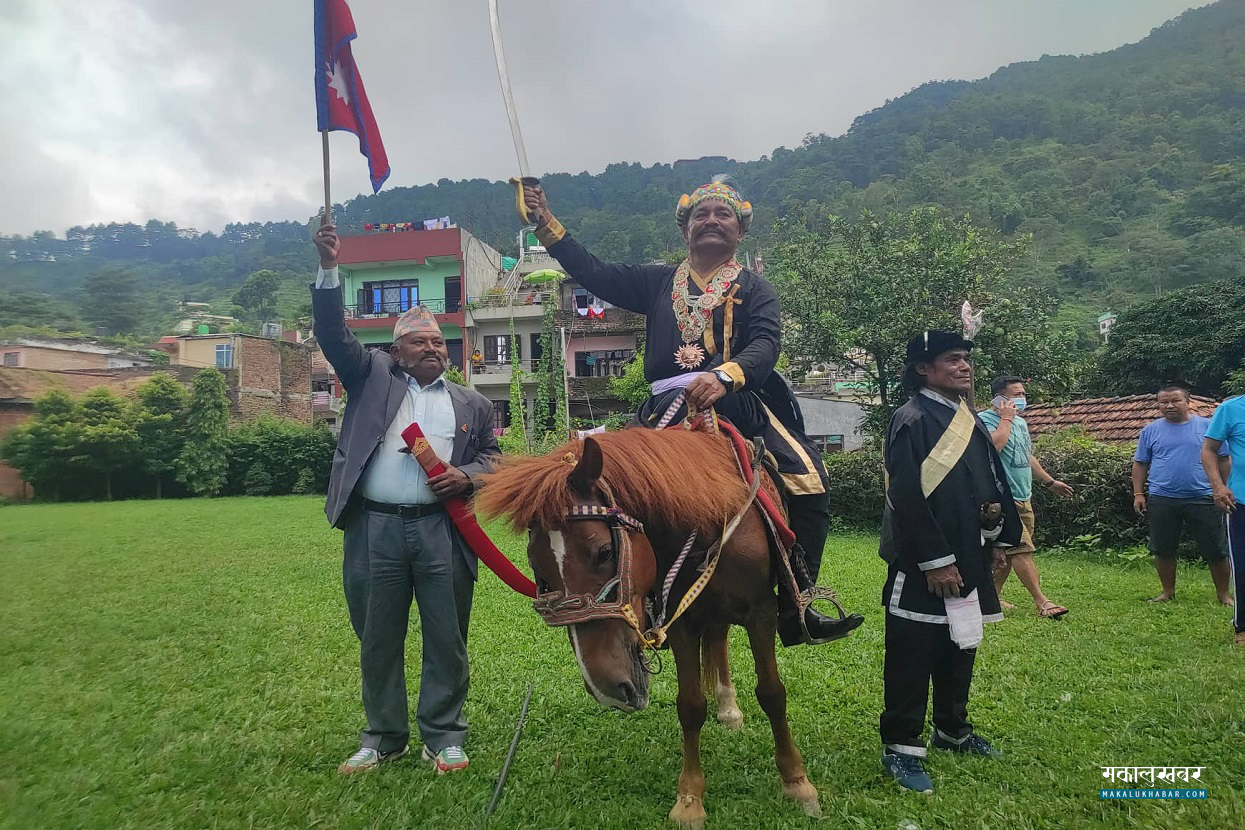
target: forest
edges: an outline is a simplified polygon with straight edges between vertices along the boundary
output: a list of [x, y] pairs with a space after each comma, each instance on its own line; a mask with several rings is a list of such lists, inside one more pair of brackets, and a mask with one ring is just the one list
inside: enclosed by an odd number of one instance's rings
[[[1051, 57], [1007, 66], [977, 81], [932, 81], [857, 118], [844, 135], [809, 134], [798, 148], [779, 147], [760, 159], [742, 161], [717, 156], [667, 164], [615, 163], [599, 173], [549, 173], [542, 181], [563, 224], [602, 257], [636, 261], [675, 257], [682, 244], [672, 217], [676, 198], [717, 173], [730, 173], [740, 182], [758, 215], [745, 245], [752, 254], [779, 245], [780, 227], [821, 225], [827, 218], [898, 212], [929, 206], [1009, 238], [1026, 238], [1025, 254], [1005, 275], [1010, 284], [1046, 290], [1058, 301], [1057, 322], [1077, 332], [1076, 348], [1089, 351], [1099, 345], [1094, 320], [1104, 310], [1121, 310], [1172, 291], [1217, 280], [1239, 280], [1245, 260], [1245, 2], [1225, 0], [1172, 19], [1138, 43], [1088, 57]], [[312, 265], [307, 216], [283, 222], [229, 224], [219, 234], [153, 218], [145, 224], [111, 223], [0, 239], [0, 327], [16, 325], [148, 337], [165, 333], [180, 300], [211, 302], [225, 314], [248, 276], [269, 270], [279, 277], [276, 311], [289, 320], [306, 313], [304, 288]], [[335, 216], [348, 233], [367, 223], [412, 221], [444, 215], [505, 252], [513, 252], [516, 225], [511, 192], [503, 182], [442, 180], [432, 185], [391, 188], [338, 206]], [[97, 301], [116, 282], [135, 305], [133, 314], [108, 319]]]

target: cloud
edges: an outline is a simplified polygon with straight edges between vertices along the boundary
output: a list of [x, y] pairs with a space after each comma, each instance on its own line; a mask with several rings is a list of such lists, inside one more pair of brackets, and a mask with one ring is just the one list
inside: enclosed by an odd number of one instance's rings
[[[634, 0], [501, 0], [501, 15], [515, 96], [532, 166], [536, 172], [599, 170], [614, 161], [658, 162], [703, 155], [755, 158], [780, 145], [795, 146], [807, 132], [840, 134], [855, 117], [929, 79], [983, 77], [1006, 63], [1052, 54], [1102, 51], [1135, 40], [1187, 7], [1183, 0], [949, 0], [936, 4], [905, 0], [787, 0], [777, 4], [724, 0], [712, 4]], [[320, 199], [319, 139], [315, 132], [310, 4], [303, 0], [216, 0], [212, 4], [140, 0], [8, 0], [0, 12], [0, 76], [9, 82], [0, 106], [0, 178], [11, 197], [0, 204], [0, 233], [22, 233], [88, 223], [159, 218], [207, 230], [231, 221], [291, 219], [311, 215]], [[485, 1], [351, 0], [359, 37], [353, 46], [394, 168], [388, 187], [462, 178], [505, 178], [517, 169], [494, 67]], [[370, 191], [366, 168], [351, 135], [332, 135], [334, 200]]]

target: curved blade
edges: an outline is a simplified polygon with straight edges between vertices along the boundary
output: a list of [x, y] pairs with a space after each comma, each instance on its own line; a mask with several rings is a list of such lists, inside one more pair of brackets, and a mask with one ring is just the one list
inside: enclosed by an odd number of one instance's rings
[[530, 171], [511, 88], [504, 51], [498, 12], [497, 0], [489, 0], [490, 24], [496, 64], [520, 171], [520, 178], [530, 178]]

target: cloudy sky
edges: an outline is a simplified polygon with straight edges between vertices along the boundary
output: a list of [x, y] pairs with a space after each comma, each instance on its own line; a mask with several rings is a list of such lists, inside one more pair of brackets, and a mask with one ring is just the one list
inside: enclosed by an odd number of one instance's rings
[[[598, 171], [612, 161], [664, 162], [708, 154], [750, 159], [799, 142], [807, 132], [839, 134], [859, 115], [929, 79], [982, 78], [1004, 64], [1055, 54], [1098, 53], [1135, 40], [1195, 3], [1184, 0], [605, 0], [499, 0], [516, 102], [533, 171]], [[235, 220], [306, 219], [322, 197], [320, 150], [313, 95], [312, 0], [0, 0], [0, 77], [7, 79], [0, 110], [0, 233], [26, 233], [94, 222], [161, 219], [209, 231]], [[493, 61], [485, 0], [350, 0], [359, 36], [353, 47], [394, 169], [386, 187], [421, 184], [444, 178], [504, 178], [515, 173], [514, 155]], [[332, 137], [334, 200], [370, 191], [365, 163], [349, 134]]]

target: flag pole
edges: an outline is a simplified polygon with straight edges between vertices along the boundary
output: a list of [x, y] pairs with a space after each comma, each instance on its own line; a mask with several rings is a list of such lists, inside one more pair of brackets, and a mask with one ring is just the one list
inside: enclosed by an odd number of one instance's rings
[[329, 224], [332, 222], [332, 203], [330, 193], [330, 174], [329, 151], [328, 130], [321, 130], [322, 142], [323, 171], [324, 193], [324, 215], [323, 224]]

